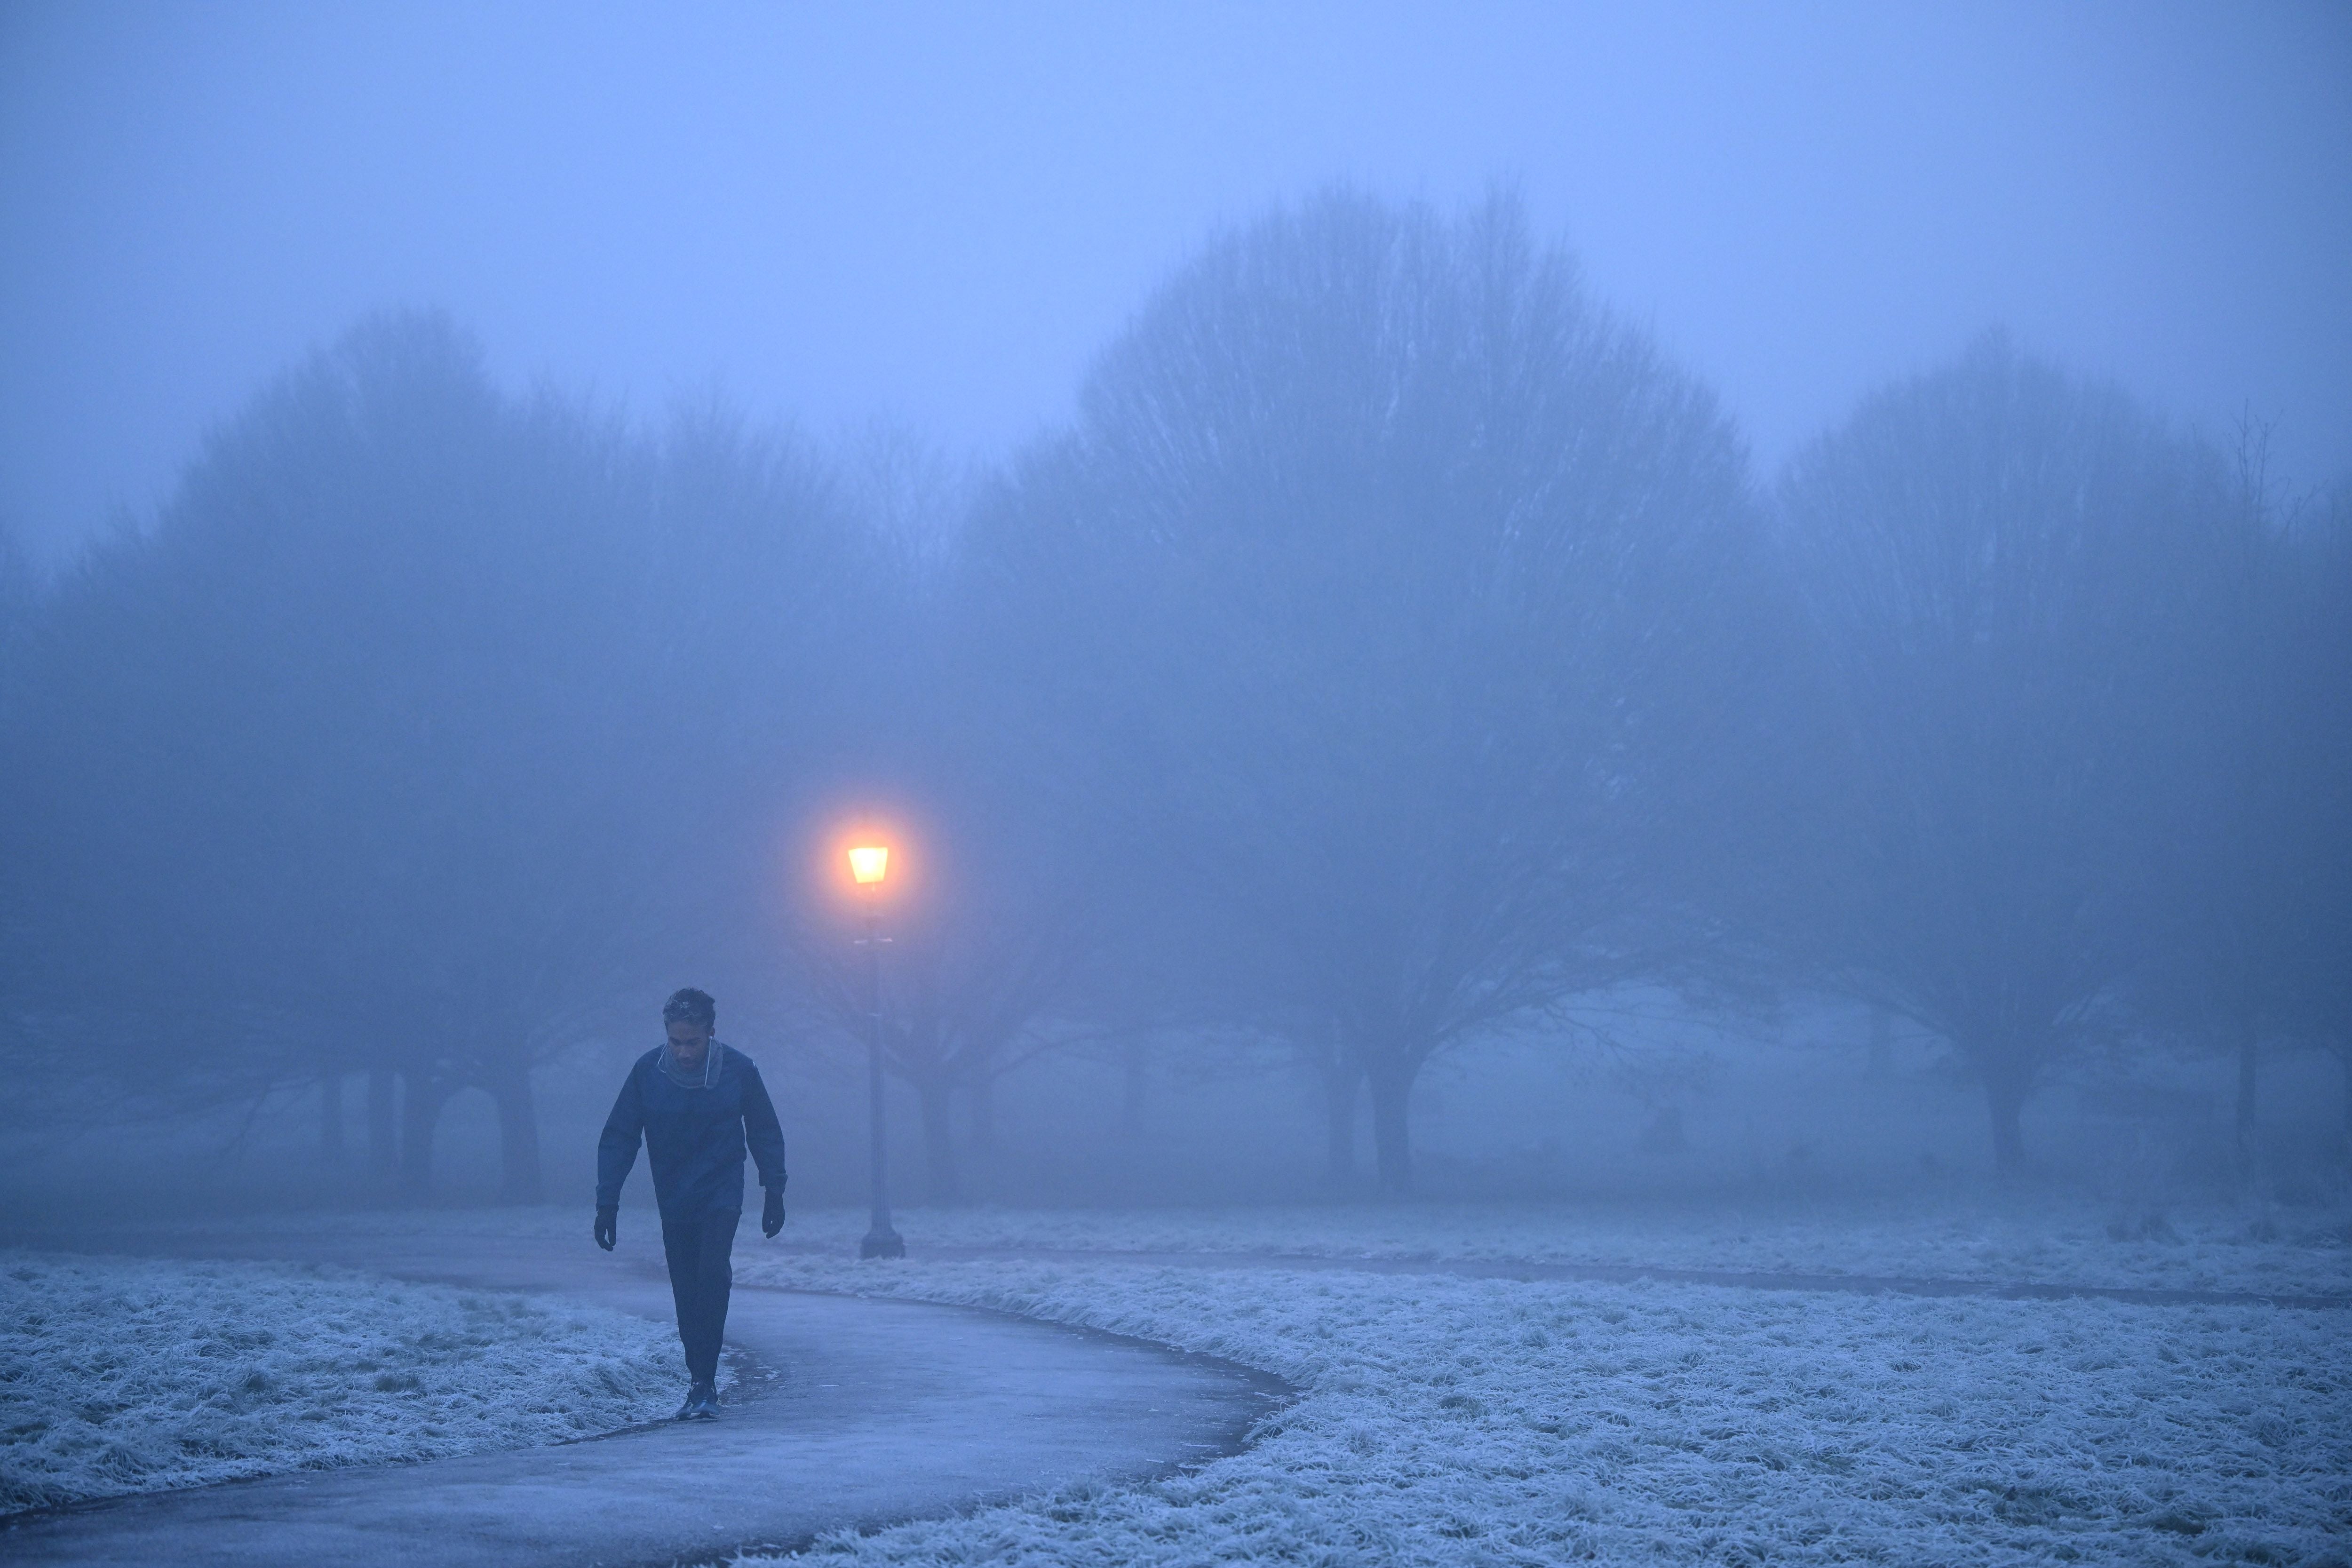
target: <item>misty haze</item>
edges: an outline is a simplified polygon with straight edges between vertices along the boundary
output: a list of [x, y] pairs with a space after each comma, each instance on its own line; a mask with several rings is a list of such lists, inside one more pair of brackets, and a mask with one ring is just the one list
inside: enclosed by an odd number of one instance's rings
[[1612, 11], [1592, 9], [247, 8], [41, 3], [0, 17], [0, 1555], [29, 1563], [2344, 1563], [2352, 1533], [2352, 16], [2337, 5]]

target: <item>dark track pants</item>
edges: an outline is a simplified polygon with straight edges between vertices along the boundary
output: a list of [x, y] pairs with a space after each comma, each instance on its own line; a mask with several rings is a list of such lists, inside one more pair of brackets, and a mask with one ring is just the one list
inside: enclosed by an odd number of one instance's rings
[[665, 1217], [662, 1225], [663, 1243], [673, 1289], [680, 1338], [689, 1378], [696, 1382], [714, 1382], [731, 1288], [731, 1247], [741, 1215], [740, 1209], [675, 1220]]

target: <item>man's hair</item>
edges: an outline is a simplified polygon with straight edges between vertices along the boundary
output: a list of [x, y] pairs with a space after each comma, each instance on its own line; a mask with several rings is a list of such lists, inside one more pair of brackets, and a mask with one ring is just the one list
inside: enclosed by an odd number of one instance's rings
[[715, 1001], [708, 993], [688, 986], [672, 993], [662, 1009], [665, 1024], [685, 1021], [708, 1028], [715, 1026], [716, 1010]]

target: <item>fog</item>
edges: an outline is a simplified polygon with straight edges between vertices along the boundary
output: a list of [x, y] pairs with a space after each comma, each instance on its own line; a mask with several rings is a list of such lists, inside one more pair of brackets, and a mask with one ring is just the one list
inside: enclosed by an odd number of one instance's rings
[[[0, 1181], [39, 1215], [591, 1201], [595, 1131], [674, 987], [700, 986], [776, 1093], [798, 1205], [867, 1199], [866, 1053], [884, 1062], [890, 1194], [901, 1206], [1836, 1195], [1949, 1190], [2340, 1201], [2352, 1123], [2352, 303], [2337, 273], [2352, 241], [2352, 31], [2333, 9], [1594, 14], [1547, 10], [961, 14], [808, 7], [652, 14], [22, 6], [0, 24]], [[879, 893], [851, 886], [843, 850], [870, 836], [894, 852]]]

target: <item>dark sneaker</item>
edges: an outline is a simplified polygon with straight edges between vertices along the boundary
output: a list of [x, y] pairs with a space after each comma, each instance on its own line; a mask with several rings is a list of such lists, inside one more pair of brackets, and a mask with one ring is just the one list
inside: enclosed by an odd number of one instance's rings
[[689, 1394], [687, 1405], [681, 1418], [701, 1420], [716, 1420], [719, 1413], [714, 1384], [705, 1383], [695, 1384]]
[[696, 1418], [699, 1408], [700, 1384], [693, 1384], [674, 1417], [678, 1422]]

